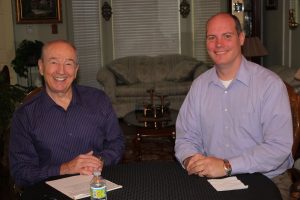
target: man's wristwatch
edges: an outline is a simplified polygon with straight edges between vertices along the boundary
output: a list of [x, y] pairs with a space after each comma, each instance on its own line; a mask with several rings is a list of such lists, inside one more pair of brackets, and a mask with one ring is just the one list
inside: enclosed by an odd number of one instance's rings
[[222, 160], [224, 161], [224, 168], [226, 175], [227, 176], [231, 176], [232, 169], [230, 164], [228, 160], [226, 159]]

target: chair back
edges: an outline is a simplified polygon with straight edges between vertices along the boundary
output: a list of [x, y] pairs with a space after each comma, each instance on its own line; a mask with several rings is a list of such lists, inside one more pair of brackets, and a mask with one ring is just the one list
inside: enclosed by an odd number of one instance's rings
[[10, 84], [10, 75], [9, 70], [7, 65], [5, 65], [0, 72], [0, 84], [6, 83], [4, 84]]
[[292, 115], [293, 127], [293, 137], [294, 141], [293, 142], [292, 153], [294, 158], [298, 158], [300, 156], [300, 152], [298, 151], [300, 139], [300, 97], [292, 86], [285, 82], [286, 87], [288, 92], [290, 103]]
[[34, 96], [41, 92], [43, 89], [43, 87], [38, 87], [34, 89], [27, 94], [26, 95], [22, 101], [22, 104], [29, 100]]

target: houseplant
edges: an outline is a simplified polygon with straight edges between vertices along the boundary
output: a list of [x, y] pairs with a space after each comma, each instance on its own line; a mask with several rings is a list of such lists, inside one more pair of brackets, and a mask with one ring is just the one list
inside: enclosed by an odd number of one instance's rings
[[25, 88], [22, 87], [17, 85], [11, 85], [10, 82], [9, 71], [7, 66], [4, 66], [0, 74], [0, 111], [1, 109], [0, 116], [0, 140], [1, 144], [0, 149], [0, 162], [1, 160], [0, 166], [3, 167], [8, 167], [8, 161], [7, 154], [9, 135], [10, 121], [12, 117], [14, 111], [17, 105], [21, 102], [25, 95]]
[[[0, 151], [0, 156], [1, 166], [7, 167], [7, 152], [9, 135], [10, 123], [13, 113], [18, 105], [22, 100], [25, 96], [26, 92], [33, 88], [29, 86], [25, 87], [18, 85], [14, 85], [10, 84], [10, 77], [8, 67], [5, 65], [3, 69], [0, 73], [0, 111], [0, 140], [1, 144]], [[20, 77], [28, 78], [28, 67], [37, 66], [38, 60], [41, 55], [41, 51], [43, 44], [42, 42], [37, 40], [33, 41], [27, 40], [23, 40], [18, 46], [16, 50], [16, 56], [11, 62], [13, 68], [16, 73]]]
[[[9, 71], [6, 65], [0, 73], [0, 111], [0, 140], [1, 144], [0, 151], [0, 156], [1, 166], [7, 167], [7, 155], [8, 143], [9, 137], [10, 123], [13, 113], [18, 105], [22, 100], [25, 96], [26, 93], [33, 87], [29, 85], [25, 87], [18, 85], [11, 85]], [[37, 40], [33, 41], [27, 40], [23, 40], [18, 46], [16, 50], [15, 57], [11, 62], [13, 68], [19, 77], [23, 77], [28, 79], [28, 67], [36, 67], [38, 64], [38, 60], [41, 55], [41, 51], [43, 44], [42, 42]]]
[[33, 41], [27, 40], [23, 40], [19, 45], [17, 49], [16, 50], [16, 55], [14, 59], [13, 59], [11, 63], [16, 73], [21, 77], [28, 78], [28, 67], [30, 67], [37, 66], [38, 60], [39, 59], [41, 55], [41, 51], [43, 44], [43, 42], [37, 40]]

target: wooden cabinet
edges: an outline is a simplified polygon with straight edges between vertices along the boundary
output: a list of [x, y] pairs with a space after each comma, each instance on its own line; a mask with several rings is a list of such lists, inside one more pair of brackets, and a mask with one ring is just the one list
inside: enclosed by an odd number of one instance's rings
[[[238, 17], [240, 21], [246, 35], [246, 41], [251, 38], [252, 39], [255, 37], [261, 39], [261, 6], [262, 2], [259, 0], [228, 0], [228, 6], [229, 12]], [[262, 55], [246, 55], [245, 51], [244, 51], [244, 55], [247, 59], [252, 61], [258, 64], [261, 64], [262, 62], [261, 56], [264, 56]], [[244, 46], [243, 50], [247, 50], [246, 49], [246, 47]]]
[[260, 38], [261, 34], [260, 24], [261, 18], [261, 4], [260, 0], [228, 0], [228, 6], [229, 12], [230, 12], [235, 15], [239, 18], [242, 25], [246, 34], [246, 37], [252, 37], [256, 36]]

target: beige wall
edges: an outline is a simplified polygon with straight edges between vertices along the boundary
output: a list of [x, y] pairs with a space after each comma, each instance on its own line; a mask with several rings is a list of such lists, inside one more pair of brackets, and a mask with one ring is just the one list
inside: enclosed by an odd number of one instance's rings
[[[14, 40], [13, 31], [13, 22], [11, 10], [12, 10], [10, 0], [1, 0], [0, 3], [0, 27], [2, 27], [0, 33], [0, 69], [1, 71], [4, 65], [10, 66], [10, 61], [14, 58], [15, 54]], [[9, 77], [11, 78], [10, 82], [14, 84], [15, 82], [16, 84], [16, 77], [12, 68], [9, 68], [11, 76]]]
[[[293, 67], [300, 68], [300, 58], [299, 54], [300, 50], [300, 0], [295, 0], [295, 5], [291, 6], [297, 11], [295, 18], [296, 16], [296, 22], [299, 23], [298, 27], [293, 30], [291, 34], [292, 45], [291, 60], [291, 64]], [[293, 7], [294, 6], [296, 7]]]
[[45, 42], [56, 39], [68, 39], [67, 30], [67, 23], [68, 19], [66, 9], [65, 0], [62, 0], [62, 23], [58, 23], [57, 25], [58, 33], [56, 34], [52, 34], [51, 24], [16, 24], [16, 9], [15, 0], [10, 0], [12, 1], [14, 25], [15, 38], [15, 42], [16, 46], [23, 40], [25, 39], [30, 40], [39, 40], [43, 42]]
[[289, 29], [288, 22], [289, 16], [288, 12], [290, 8], [294, 8], [294, 4], [291, 3], [291, 1], [278, 1], [278, 8], [275, 10], [266, 10], [263, 5], [263, 14], [264, 18], [263, 23], [263, 33], [264, 43], [269, 53], [269, 55], [264, 58], [264, 64], [267, 66], [279, 65], [283, 65], [287, 67], [298, 68], [300, 67], [300, 58], [299, 54], [300, 50], [300, 26], [294, 29]]
[[279, 65], [283, 65], [287, 62], [286, 61], [285, 57], [287, 56], [285, 52], [287, 52], [288, 47], [288, 43], [282, 40], [284, 40], [284, 34], [286, 34], [288, 30], [284, 26], [284, 21], [283, 17], [284, 7], [287, 4], [283, 4], [287, 2], [288, 1], [278, 1], [278, 8], [275, 10], [266, 10], [264, 5], [263, 8], [263, 14], [264, 18], [263, 25], [263, 38], [264, 44], [268, 51], [268, 55], [264, 57], [264, 63], [266, 66]]

